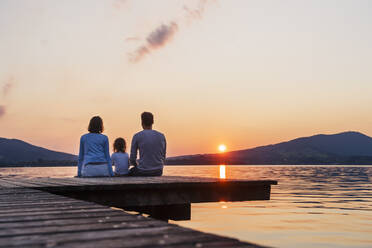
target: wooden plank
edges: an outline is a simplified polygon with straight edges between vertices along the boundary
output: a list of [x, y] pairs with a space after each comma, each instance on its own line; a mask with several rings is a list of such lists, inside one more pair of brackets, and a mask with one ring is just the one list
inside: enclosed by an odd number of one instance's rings
[[[140, 188], [166, 188], [170, 185], [173, 187], [182, 187], [192, 185], [197, 187], [207, 184], [221, 184], [228, 185], [232, 184], [240, 186], [250, 186], [273, 185], [277, 184], [277, 182], [272, 180], [243, 180], [225, 179], [211, 178], [187, 177], [161, 176], [163, 177], [129, 177], [97, 178], [71, 178], [66, 181], [66, 178], [59, 178], [47, 179], [43, 178], [33, 179], [27, 179], [7, 178], [6, 181], [13, 183], [17, 185], [27, 187], [27, 186], [32, 187], [39, 188], [43, 186], [48, 186], [52, 187], [65, 182], [66, 189], [70, 186], [87, 186], [81, 188], [82, 190], [89, 189], [116, 188], [118, 185], [121, 189]], [[71, 185], [72, 183], [76, 183], [76, 185]], [[116, 187], [109, 187], [114, 186]]]
[[[28, 198], [24, 198], [18, 199], [20, 198], [10, 198], [0, 202], [0, 208], [14, 207], [20, 205], [25, 205], [27, 204], [28, 206], [35, 205], [44, 205], [57, 204], [62, 205], [78, 203], [80, 204], [84, 201], [79, 201], [75, 199], [66, 199], [44, 198], [35, 197], [34, 199]], [[84, 204], [87, 205], [88, 203]]]
[[66, 186], [67, 185], [72, 185], [70, 186], [79, 185], [85, 185], [86, 183], [87, 182], [76, 180], [72, 180], [75, 178], [40, 178], [36, 179], [44, 182], [47, 183], [62, 185]]
[[44, 192], [37, 190], [29, 189], [25, 189], [25, 191], [19, 191], [20, 188], [0, 188], [0, 195], [17, 195], [17, 194], [21, 195], [28, 194], [40, 194], [44, 193]]
[[22, 187], [37, 188], [44, 187], [63, 186], [62, 184], [56, 184], [52, 182], [43, 182], [43, 180], [39, 179], [21, 178], [4, 178], [4, 181], [8, 182], [8, 183], [16, 185]]
[[[89, 211], [91, 212], [75, 213], [69, 213], [49, 214], [39, 215], [23, 216], [15, 215], [11, 216], [3, 217], [0, 219], [0, 223], [19, 222], [43, 221], [56, 220], [74, 219], [89, 218], [96, 217], [113, 218], [117, 216], [121, 216], [123, 213], [119, 211], [111, 212], [113, 211]], [[139, 220], [141, 216], [136, 216]]]
[[97, 183], [95, 182], [90, 182], [87, 180], [82, 180], [82, 178], [48, 178], [48, 182], [50, 180], [54, 182], [60, 183], [66, 185], [79, 185], [77, 186], [86, 185], [94, 185]]
[[178, 241], [178, 244], [190, 239], [199, 240], [197, 239], [203, 240], [208, 239], [208, 241], [215, 240], [221, 240], [225, 239], [212, 235], [208, 235], [188, 229], [175, 226], [169, 224], [164, 226], [156, 227], [121, 229], [120, 228], [114, 229], [81, 230], [78, 232], [59, 232], [43, 234], [43, 233], [31, 235], [19, 235], [7, 237], [0, 237], [0, 247], [6, 247], [10, 245], [24, 246], [30, 244], [32, 245], [45, 243], [50, 245], [53, 244], [53, 247], [92, 247], [92, 243], [96, 247], [136, 247], [156, 245], [165, 245], [170, 238], [174, 236], [176, 240], [186, 236], [185, 240]]
[[1, 215], [0, 216], [7, 215], [23, 214], [32, 213], [36, 211], [41, 211], [46, 213], [51, 211], [55, 211], [57, 209], [60, 211], [79, 210], [90, 209], [107, 209], [107, 207], [101, 206], [94, 206], [94, 208], [93, 207], [92, 205], [80, 204], [81, 205], [75, 204], [71, 204], [57, 205], [52, 203], [51, 205], [35, 206], [25, 206], [24, 208], [20, 205], [17, 206], [17, 208], [7, 208], [9, 209], [0, 208]]
[[0, 213], [0, 217], [1, 219], [13, 216], [21, 217], [23, 216], [42, 215], [56, 215], [61, 214], [78, 213], [97, 212], [104, 212], [111, 211], [106, 208], [102, 208], [101, 206], [97, 206], [93, 208], [83, 209], [78, 209], [60, 210], [58, 209], [46, 211], [40, 211], [42, 210], [36, 211], [38, 210], [30, 212], [32, 213], [25, 212], [27, 213], [19, 213], [15, 214], [9, 213]]
[[[141, 236], [135, 235], [131, 235], [127, 237], [115, 238], [100, 240], [96, 241], [97, 247], [113, 248], [128, 247], [167, 247], [165, 246], [178, 247], [180, 244], [184, 247], [204, 247], [204, 244], [212, 241], [216, 244], [218, 242], [222, 242], [229, 243], [230, 247], [234, 247], [241, 242], [228, 238], [220, 237], [216, 236], [199, 232], [189, 231], [189, 232], [185, 230], [183, 231], [176, 232], [172, 231], [168, 233], [161, 233], [153, 235], [147, 235]], [[74, 242], [68, 241], [61, 244], [57, 244], [56, 248], [57, 247], [67, 247], [80, 247], [84, 248], [91, 247], [89, 243], [85, 242]]]
[[20, 187], [15, 185], [12, 183], [7, 182], [9, 181], [4, 180], [1, 178], [0, 179], [0, 188], [13, 188]]
[[[21, 222], [11, 222], [0, 223], [0, 229], [19, 228], [23, 229], [26, 228], [35, 227], [58, 226], [81, 224], [111, 223], [122, 222], [126, 221], [129, 223], [134, 223], [146, 221], [150, 221], [145, 217], [141, 218], [133, 218], [133, 215], [119, 214], [118, 213], [110, 218], [106, 218], [105, 219], [106, 215], [102, 216], [94, 216], [64, 219], [42, 220], [29, 221]], [[152, 222], [167, 223], [162, 221], [156, 220], [150, 220]]]
[[2, 180], [4, 184], [5, 183], [7, 183], [11, 186], [8, 187], [16, 187], [31, 188], [35, 187], [35, 185], [30, 183], [24, 182], [22, 180], [11, 178], [9, 179], [7, 178]]
[[181, 244], [169, 245], [159, 246], [157, 247], [168, 248], [193, 248], [197, 247], [208, 248], [229, 248], [233, 247], [246, 248], [263, 248], [265, 247], [261, 246], [251, 243], [243, 243], [239, 241], [235, 240], [222, 240], [218, 241], [198, 242], [190, 244], [190, 243]]
[[7, 201], [9, 200], [4, 201], [0, 201], [0, 208], [3, 209], [8, 207], [12, 207], [17, 208], [17, 206], [21, 206], [24, 205], [24, 207], [29, 206], [41, 204], [39, 205], [45, 205], [50, 203], [57, 204], [64, 204], [72, 203], [70, 204], [77, 203], [78, 201], [74, 199], [72, 200], [63, 200], [61, 199], [57, 200], [53, 198], [54, 199], [48, 199], [42, 198], [37, 200], [39, 200], [39, 202], [36, 202], [31, 199], [16, 199], [13, 201]]
[[32, 201], [25, 201], [23, 202], [20, 200], [16, 201], [11, 201], [6, 204], [0, 204], [0, 211], [3, 210], [12, 209], [14, 210], [19, 209], [36, 208], [45, 208], [52, 207], [54, 206], [55, 208], [60, 207], [70, 206], [71, 207], [92, 206], [91, 203], [75, 200], [68, 201], [62, 200], [56, 201], [58, 200], [40, 201], [36, 202]]
[[[28, 191], [23, 194], [20, 192], [7, 192], [7, 194], [1, 194], [0, 196], [2, 200], [7, 201], [17, 200], [18, 199], [22, 201], [24, 200], [28, 200], [28, 199], [36, 201], [39, 200], [46, 199], [51, 200], [49, 199], [62, 200], [68, 200], [73, 201], [74, 199], [68, 197], [52, 194], [45, 192], [41, 192], [37, 193], [33, 192], [28, 192]], [[3, 190], [0, 190], [0, 194], [1, 192]]]
[[136, 222], [131, 222], [127, 220], [125, 221], [99, 222], [93, 223], [77, 223], [69, 224], [65, 223], [57, 225], [42, 226], [37, 227], [17, 228], [9, 228], [1, 230], [0, 235], [0, 241], [1, 237], [14, 236], [27, 236], [47, 234], [54, 233], [66, 233], [76, 232], [77, 233], [90, 231], [117, 229], [115, 230], [124, 229], [134, 229], [141, 228], [139, 229], [158, 227], [168, 226], [169, 225], [165, 222], [153, 220], [152, 221]]
[[52, 242], [55, 244], [71, 241], [83, 242], [85, 241], [96, 242], [100, 239], [105, 239], [115, 237], [121, 238], [127, 236], [134, 236], [140, 234], [144, 235], [153, 233], [154, 234], [160, 234], [167, 231], [172, 231], [172, 227], [166, 225], [166, 226], [146, 228], [141, 229], [139, 228], [128, 229], [124, 229], [109, 227], [102, 229], [95, 230], [83, 229], [79, 231], [71, 231], [65, 230], [64, 232], [58, 231], [51, 232], [47, 233], [38, 233], [27, 235], [19, 235], [4, 237], [0, 237], [0, 247], [6, 247], [10, 245], [16, 245], [22, 247], [29, 244], [33, 245], [36, 244], [47, 244]]
[[[54, 194], [49, 194], [49, 193], [37, 190], [33, 190], [33, 191], [26, 190], [25, 192], [19, 191], [10, 191], [0, 190], [0, 194], [3, 200], [5, 200], [9, 198], [20, 198], [25, 199], [30, 198], [34, 199], [36, 198], [57, 199], [56, 195]], [[70, 199], [67, 197], [61, 196], [59, 195], [58, 199]]]
[[[74, 233], [59, 233], [44, 235], [34, 235], [17, 237], [17, 236], [12, 237], [12, 243], [20, 246], [41, 244], [45, 243], [51, 247], [129, 247], [163, 247], [172, 245], [174, 247], [181, 245], [184, 247], [204, 247], [204, 243], [214, 243], [215, 246], [219, 243], [231, 245], [227, 247], [241, 247], [245, 244], [245, 247], [259, 247], [240, 242], [237, 240], [199, 232], [184, 228], [167, 226], [162, 227], [144, 228], [139, 229], [117, 230], [104, 230], [87, 232]], [[3, 241], [0, 237], [0, 244]]]
[[20, 204], [27, 204], [25, 203], [31, 204], [35, 204], [58, 203], [75, 203], [79, 202], [81, 203], [84, 201], [80, 201], [75, 199], [65, 197], [57, 198], [54, 196], [39, 195], [31, 194], [27, 196], [23, 196], [19, 194], [15, 195], [11, 194], [12, 195], [0, 195], [2, 196], [6, 196], [6, 199], [1, 198], [0, 203], [0, 207], [14, 206]]

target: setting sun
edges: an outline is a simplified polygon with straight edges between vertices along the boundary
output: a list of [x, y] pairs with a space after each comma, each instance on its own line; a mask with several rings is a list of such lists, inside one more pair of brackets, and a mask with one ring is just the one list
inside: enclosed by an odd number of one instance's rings
[[226, 150], [226, 146], [224, 144], [220, 144], [222, 145], [219, 145], [218, 149], [220, 152], [224, 152]]

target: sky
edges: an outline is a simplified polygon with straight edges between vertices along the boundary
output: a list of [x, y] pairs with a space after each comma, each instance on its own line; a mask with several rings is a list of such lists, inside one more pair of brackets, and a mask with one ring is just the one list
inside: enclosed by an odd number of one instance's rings
[[98, 115], [104, 119], [105, 132], [111, 143], [118, 137], [123, 137], [130, 143], [133, 134], [141, 130], [140, 115], [143, 111], [151, 111], [155, 117], [154, 128], [166, 134], [169, 156], [199, 153], [217, 152], [218, 145], [222, 143], [230, 150], [244, 149], [321, 133], [328, 134], [352, 130], [372, 135], [372, 2], [368, 0], [262, 0], [258, 1], [246, 0], [69, 0], [61, 1], [39, 0], [1, 0], [0, 6], [0, 137], [15, 138], [51, 149], [77, 154], [80, 136], [86, 132], [91, 116]]

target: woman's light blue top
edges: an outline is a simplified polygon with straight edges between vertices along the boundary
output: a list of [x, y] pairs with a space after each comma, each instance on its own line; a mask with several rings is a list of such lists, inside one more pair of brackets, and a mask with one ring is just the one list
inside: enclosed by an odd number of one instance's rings
[[95, 133], [88, 133], [81, 136], [80, 142], [80, 146], [78, 164], [78, 176], [81, 177], [82, 166], [91, 163], [96, 163], [98, 162], [107, 163], [109, 172], [112, 177], [114, 174], [112, 169], [110, 156], [109, 151], [109, 143], [108, 138], [106, 135]]
[[127, 153], [119, 152], [114, 152], [111, 157], [112, 163], [115, 167], [115, 173], [119, 175], [124, 175], [128, 174], [129, 162], [129, 156]]

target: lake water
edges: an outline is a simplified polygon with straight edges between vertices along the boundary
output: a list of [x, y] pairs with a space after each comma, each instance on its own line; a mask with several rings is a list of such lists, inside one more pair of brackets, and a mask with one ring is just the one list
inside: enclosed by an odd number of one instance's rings
[[[271, 201], [224, 202], [192, 204], [192, 215], [190, 221], [180, 221], [174, 222], [180, 225], [207, 232], [238, 238], [242, 240], [268, 246], [283, 247], [372, 247], [372, 166], [359, 167], [355, 166], [226, 166], [225, 171], [226, 178], [252, 179], [271, 179], [278, 180], [279, 185], [272, 187]], [[29, 177], [70, 177], [76, 175], [76, 168], [68, 167], [38, 168], [0, 168], [0, 176]], [[204, 177], [220, 177], [220, 166], [166, 166], [165, 175], [199, 176]]]

